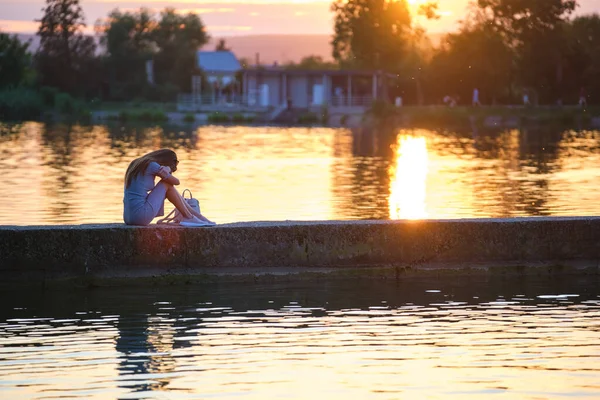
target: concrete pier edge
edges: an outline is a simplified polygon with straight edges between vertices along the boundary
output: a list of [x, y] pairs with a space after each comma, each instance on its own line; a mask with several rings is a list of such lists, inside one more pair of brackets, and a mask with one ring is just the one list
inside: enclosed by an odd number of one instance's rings
[[227, 224], [209, 228], [189, 228], [166, 226], [133, 227], [117, 224], [46, 226], [0, 226], [0, 269], [2, 285], [77, 282], [84, 284], [139, 283], [181, 283], [232, 280], [319, 279], [323, 277], [400, 279], [404, 274], [449, 273], [504, 273], [508, 271], [517, 273], [571, 271], [598, 275], [600, 270], [600, 217], [528, 217], [524, 218], [399, 221], [312, 221], [255, 222]]

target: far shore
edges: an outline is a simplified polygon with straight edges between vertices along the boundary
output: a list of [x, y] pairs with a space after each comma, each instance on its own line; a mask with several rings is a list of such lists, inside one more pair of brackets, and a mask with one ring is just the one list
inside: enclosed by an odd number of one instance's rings
[[[536, 106], [526, 107], [517, 105], [495, 106], [462, 106], [450, 107], [441, 105], [411, 106], [396, 107], [380, 103], [370, 108], [315, 106], [309, 109], [294, 109], [275, 121], [269, 118], [275, 108], [267, 108], [260, 110], [229, 105], [217, 106], [194, 112], [178, 111], [176, 103], [124, 102], [93, 102], [85, 105], [77, 112], [59, 112], [55, 110], [47, 110], [35, 118], [27, 120], [67, 122], [85, 124], [102, 124], [109, 123], [132, 124], [169, 124], [189, 126], [208, 125], [259, 125], [344, 127], [349, 128], [376, 127], [380, 125], [432, 129], [443, 129], [456, 127], [487, 128], [518, 128], [523, 126], [540, 125], [581, 129], [600, 129], [600, 106], [592, 106], [584, 108], [574, 105], [556, 106]], [[2, 122], [21, 122], [6, 120]]]
[[[350, 109], [330, 107], [323, 107], [312, 110], [297, 110], [296, 114], [301, 116], [300, 120], [279, 122], [280, 125], [297, 125], [358, 128], [380, 120], [397, 125], [430, 128], [461, 125], [474, 125], [481, 127], [515, 128], [529, 124], [550, 124], [560, 126], [576, 126], [584, 128], [600, 128], [600, 107], [582, 108], [578, 106], [539, 106], [535, 107], [513, 106], [484, 106], [476, 107], [464, 106], [450, 107], [438, 105], [420, 106], [390, 107], [391, 113], [383, 117], [367, 109]], [[91, 122], [95, 123], [107, 121], [136, 122], [165, 122], [177, 124], [232, 124], [239, 125], [273, 123], [265, 118], [265, 114], [250, 110], [225, 108], [220, 111], [179, 112], [175, 103], [137, 105], [112, 103], [105, 106], [99, 104], [91, 114]]]

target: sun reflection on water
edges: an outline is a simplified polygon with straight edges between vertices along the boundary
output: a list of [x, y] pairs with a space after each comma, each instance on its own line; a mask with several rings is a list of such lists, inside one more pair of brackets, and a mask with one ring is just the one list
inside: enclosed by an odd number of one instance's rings
[[399, 135], [397, 139], [395, 162], [390, 169], [390, 174], [391, 178], [390, 185], [389, 210], [391, 219], [418, 219], [427, 218], [426, 203], [426, 184], [428, 169], [428, 164], [427, 143], [425, 137], [414, 137], [406, 135]]

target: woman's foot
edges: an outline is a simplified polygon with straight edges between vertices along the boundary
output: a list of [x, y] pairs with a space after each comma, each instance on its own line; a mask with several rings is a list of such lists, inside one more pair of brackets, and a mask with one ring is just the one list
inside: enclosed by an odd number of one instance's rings
[[200, 217], [202, 218], [198, 218], [198, 219], [211, 225], [212, 226], [218, 225], [215, 222], [211, 221], [205, 217], [203, 216]]
[[204, 221], [194, 216], [190, 218], [183, 218], [180, 223], [181, 226], [190, 227], [206, 227], [215, 225], [205, 221]]

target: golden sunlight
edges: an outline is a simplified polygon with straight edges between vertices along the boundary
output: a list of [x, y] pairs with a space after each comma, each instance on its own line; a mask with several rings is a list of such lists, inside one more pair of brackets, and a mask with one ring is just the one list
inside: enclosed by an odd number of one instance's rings
[[390, 190], [389, 205], [390, 219], [421, 219], [427, 217], [426, 206], [426, 182], [428, 170], [428, 164], [427, 145], [425, 137], [415, 137], [403, 135], [399, 135], [397, 139], [396, 152], [396, 162], [390, 169]]

